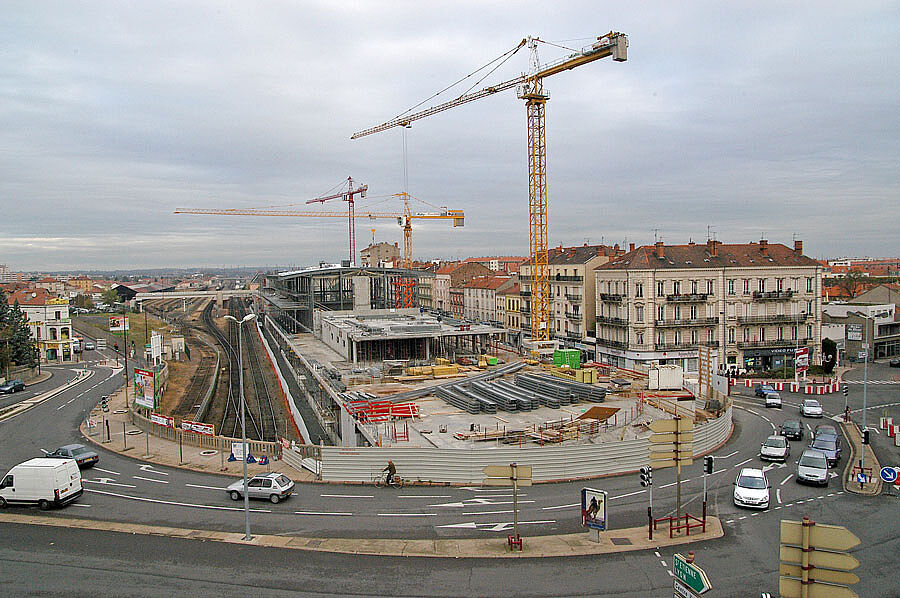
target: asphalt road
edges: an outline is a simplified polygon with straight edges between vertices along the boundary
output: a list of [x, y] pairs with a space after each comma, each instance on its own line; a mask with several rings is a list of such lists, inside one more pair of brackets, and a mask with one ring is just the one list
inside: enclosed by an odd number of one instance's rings
[[[699, 564], [707, 569], [721, 595], [759, 595], [752, 592], [777, 589], [777, 522], [809, 515], [819, 522], [846, 524], [864, 540], [856, 552], [863, 564], [858, 573], [867, 585], [861, 596], [894, 596], [893, 584], [883, 581], [894, 566], [897, 497], [865, 498], [843, 493], [836, 478], [825, 490], [795, 484], [793, 464], [764, 466], [758, 459], [759, 444], [785, 419], [798, 417], [799, 396], [783, 392], [784, 409], [766, 409], [752, 396], [736, 397], [735, 432], [730, 442], [716, 452], [716, 473], [709, 477], [709, 512], [723, 519], [725, 538], [693, 547]], [[224, 572], [245, 562], [217, 561], [213, 553], [267, 552], [245, 560], [268, 564], [262, 570], [308, 581], [318, 574], [320, 582], [295, 586], [275, 579], [259, 585], [277, 594], [280, 589], [301, 587], [306, 593], [349, 594], [407, 595], [474, 595], [497, 593], [492, 574], [522, 591], [507, 592], [514, 595], [626, 595], [629, 591], [654, 593], [670, 585], [671, 551], [633, 553], [570, 560], [528, 561], [524, 584], [518, 565], [477, 561], [448, 562], [430, 560], [357, 558], [244, 547], [203, 545], [203, 554], [210, 550], [209, 562], [188, 569], [206, 571], [197, 581], [225, 591], [225, 577], [238, 593], [242, 577]], [[473, 488], [405, 488], [401, 490], [355, 486], [303, 484], [292, 498], [280, 504], [251, 502], [253, 531], [258, 533], [352, 537], [503, 537], [512, 525], [509, 490]], [[241, 504], [230, 501], [222, 490], [233, 478], [148, 465], [101, 449], [100, 465], [84, 473], [85, 496], [68, 508], [48, 513], [46, 517], [72, 517], [234, 531], [243, 529]], [[78, 425], [89, 406], [122, 384], [122, 372], [86, 364], [94, 370], [93, 376], [12, 420], [0, 424], [0, 470], [80, 437]], [[584, 485], [609, 491], [611, 528], [642, 525], [646, 520], [647, 495], [634, 475], [568, 484], [542, 484], [519, 493], [523, 536], [581, 531], [577, 496]], [[753, 512], [735, 508], [731, 501], [732, 481], [741, 467], [765, 467], [773, 490], [769, 511]], [[180, 541], [153, 538], [152, 542], [173, 543], [164, 550], [145, 552], [132, 563], [147, 573], [160, 566], [175, 579], [193, 579], [171, 555], [178, 554]], [[74, 541], [81, 534], [110, 535], [128, 543], [117, 535], [61, 529], [40, 531], [29, 529], [28, 537], [51, 536], [72, 547], [67, 559], [77, 562], [88, 544], [91, 558], [105, 558], [93, 549], [107, 540]], [[884, 412], [897, 409], [899, 385], [872, 384], [867, 388], [870, 426]], [[654, 471], [654, 513], [659, 517], [674, 510], [674, 473], [670, 470]], [[684, 472], [683, 501], [689, 512], [699, 514], [702, 501], [701, 465], [699, 461]], [[129, 550], [110, 551], [107, 573], [100, 562], [95, 571], [114, 588], [118, 561], [127, 572]], [[4, 544], [3, 550], [23, 550], [32, 556], [4, 561], [17, 572], [41, 553], [37, 539], [31, 554], [25, 546]], [[876, 434], [875, 448], [883, 462], [896, 461], [896, 451]], [[843, 412], [843, 395], [819, 397], [829, 415]], [[870, 381], [890, 380], [891, 371], [882, 364], [870, 366]], [[861, 408], [862, 386], [851, 383], [849, 403], [853, 411]], [[269, 560], [303, 564], [302, 571], [268, 565]], [[138, 595], [153, 595], [158, 588], [148, 581]], [[791, 442], [795, 460], [807, 440]], [[246, 579], [259, 580], [262, 576], [249, 566]], [[21, 538], [20, 530], [6, 529], [3, 536]], [[416, 577], [416, 582], [393, 587], [396, 582]], [[41, 583], [52, 584], [51, 576], [42, 576]], [[862, 378], [855, 370], [847, 379]], [[822, 420], [803, 420], [813, 426]]]

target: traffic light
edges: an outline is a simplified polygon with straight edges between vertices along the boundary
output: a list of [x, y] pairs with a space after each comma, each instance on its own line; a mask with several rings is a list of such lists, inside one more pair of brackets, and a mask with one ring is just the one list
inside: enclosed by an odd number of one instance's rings
[[862, 444], [867, 446], [870, 442], [870, 429], [866, 429], [862, 431]]
[[845, 398], [847, 398], [849, 393], [849, 389], [848, 385], [844, 385], [842, 389], [842, 393]]
[[714, 469], [714, 457], [711, 455], [707, 455], [709, 456], [704, 457], [704, 472], [707, 474], [712, 474]]
[[101, 408], [103, 412], [107, 412], [109, 411], [108, 402], [108, 396], [102, 396], [100, 402]]
[[114, 344], [114, 351], [117, 352], [118, 352], [119, 349], [118, 344], [116, 341]]
[[647, 487], [652, 486], [652, 467], [648, 466], [640, 467], [640, 471], [641, 487]]

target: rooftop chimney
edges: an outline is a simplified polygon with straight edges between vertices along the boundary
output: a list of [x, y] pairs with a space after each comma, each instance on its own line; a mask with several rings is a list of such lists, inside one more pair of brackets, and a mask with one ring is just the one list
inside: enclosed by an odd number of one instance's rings
[[795, 240], [794, 243], [794, 251], [799, 254], [802, 254], [803, 244], [802, 240]]
[[629, 242], [629, 252], [634, 251], [635, 247], [635, 243], [631, 242], [630, 244]]
[[768, 243], [766, 239], [762, 239], [761, 238], [759, 248], [760, 246], [760, 251], [763, 256], [768, 256]]
[[711, 257], [717, 257], [717, 249], [719, 242], [712, 239], [708, 239], [707, 244], [707, 251]]
[[658, 258], [664, 258], [664, 245], [662, 241], [657, 241], [655, 244], [655, 253]]

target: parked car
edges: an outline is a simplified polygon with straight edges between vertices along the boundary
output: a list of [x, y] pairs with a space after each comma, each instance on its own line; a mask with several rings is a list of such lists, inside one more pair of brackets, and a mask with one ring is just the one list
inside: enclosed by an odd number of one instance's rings
[[803, 439], [804, 431], [802, 424], [799, 420], [787, 420], [781, 424], [781, 434], [787, 438], [793, 440], [799, 440]]
[[810, 444], [810, 448], [818, 450], [825, 454], [829, 466], [835, 466], [841, 460], [841, 446], [839, 437], [824, 434], [816, 436]]
[[735, 506], [763, 509], [767, 509], [769, 505], [769, 484], [765, 475], [760, 469], [748, 468], [743, 468], [738, 475], [734, 483], [733, 499]]
[[769, 392], [775, 392], [775, 389], [771, 385], [767, 384], [760, 384], [756, 386], [754, 391], [756, 396], [762, 398]]
[[773, 407], [782, 408], [782, 400], [780, 394], [776, 391], [772, 391], [764, 394], [765, 406], [766, 408]]
[[828, 485], [829, 470], [826, 455], [821, 451], [814, 449], [805, 449], [798, 462], [797, 474], [796, 479], [798, 483], [803, 483], [814, 484], [824, 486]]
[[814, 418], [819, 418], [823, 417], [823, 410], [820, 403], [814, 399], [806, 399], [801, 403], [800, 412], [802, 416]]
[[[247, 485], [247, 493], [249, 498], [255, 498], [266, 499], [276, 504], [290, 495], [294, 488], [294, 482], [283, 474], [272, 472], [273, 473], [258, 474], [249, 479]], [[236, 501], [242, 498], [244, 489], [243, 480], [239, 480], [228, 486], [226, 490], [231, 499]]]
[[760, 451], [760, 458], [763, 460], [778, 461], [785, 462], [790, 454], [790, 444], [784, 436], [778, 435], [771, 435], [762, 443]]
[[25, 390], [25, 385], [23, 381], [19, 379], [15, 379], [8, 381], [0, 386], [0, 393], [6, 394], [10, 394], [21, 391]]
[[98, 463], [99, 459], [99, 455], [94, 451], [81, 444], [70, 444], [58, 448], [52, 452], [42, 450], [47, 458], [68, 459], [74, 459], [78, 465], [79, 468], [83, 469], [92, 467]]
[[891, 359], [889, 362], [889, 367], [900, 367], [900, 358], [895, 358], [897, 359]]

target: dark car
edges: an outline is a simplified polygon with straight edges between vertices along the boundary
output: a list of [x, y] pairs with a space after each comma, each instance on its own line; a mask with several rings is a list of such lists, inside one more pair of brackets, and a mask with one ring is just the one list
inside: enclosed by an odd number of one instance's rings
[[93, 467], [99, 460], [99, 455], [94, 451], [81, 444], [71, 444], [60, 447], [52, 452], [44, 451], [46, 457], [50, 458], [71, 459], [75, 460], [79, 468], [83, 469]]
[[813, 434], [813, 438], [818, 438], [827, 436], [836, 437], [840, 435], [834, 425], [827, 424], [820, 424], [815, 427]]
[[787, 438], [793, 440], [799, 440], [803, 439], [804, 433], [803, 427], [800, 421], [796, 420], [786, 420], [781, 427], [781, 434]]
[[0, 386], [0, 393], [6, 394], [10, 394], [16, 392], [25, 390], [25, 385], [23, 381], [19, 379], [14, 379], [7, 382]]
[[754, 392], [755, 396], [763, 398], [767, 395], [765, 394], [776, 392], [774, 388], [768, 384], [761, 384], [756, 386]]
[[821, 451], [825, 456], [828, 462], [829, 466], [834, 466], [841, 460], [841, 453], [840, 438], [824, 435], [815, 438], [811, 443], [809, 448]]
[[900, 358], [895, 358], [897, 359], [891, 359], [889, 362], [889, 367], [900, 367]]

